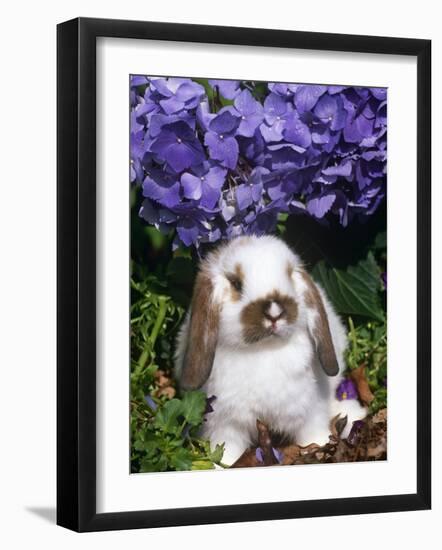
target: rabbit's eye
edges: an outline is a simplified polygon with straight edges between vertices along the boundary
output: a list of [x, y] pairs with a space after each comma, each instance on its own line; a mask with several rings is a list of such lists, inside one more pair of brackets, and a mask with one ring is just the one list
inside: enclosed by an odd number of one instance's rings
[[237, 277], [229, 274], [228, 279], [231, 285], [236, 292], [241, 293], [242, 291], [243, 285], [241, 279], [240, 279]]

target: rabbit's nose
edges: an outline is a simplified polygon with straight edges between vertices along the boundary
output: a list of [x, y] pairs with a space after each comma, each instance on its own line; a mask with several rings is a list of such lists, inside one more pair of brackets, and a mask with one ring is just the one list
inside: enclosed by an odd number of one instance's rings
[[279, 319], [283, 314], [284, 310], [283, 309], [279, 303], [275, 301], [271, 301], [266, 308], [264, 312], [265, 317], [271, 321], [275, 321]]

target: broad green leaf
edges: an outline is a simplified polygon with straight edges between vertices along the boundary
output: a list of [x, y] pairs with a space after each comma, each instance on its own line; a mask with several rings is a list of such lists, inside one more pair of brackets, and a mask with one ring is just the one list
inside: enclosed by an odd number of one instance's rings
[[339, 313], [359, 316], [377, 320], [382, 322], [385, 318], [379, 295], [380, 283], [380, 271], [371, 251], [365, 260], [360, 261], [356, 266], [350, 266], [346, 271], [327, 267], [324, 261], [319, 262], [312, 271], [313, 277], [324, 289]]
[[184, 417], [188, 423], [194, 426], [198, 425], [202, 422], [205, 409], [206, 405], [206, 397], [204, 393], [200, 391], [196, 390], [187, 392], [183, 395], [182, 402], [182, 413]]
[[190, 451], [184, 448], [179, 448], [171, 455], [169, 460], [171, 465], [177, 470], [187, 470], [191, 469], [192, 464], [192, 460], [191, 456]]
[[165, 456], [159, 455], [157, 460], [153, 460], [149, 457], [143, 458], [140, 462], [140, 472], [144, 473], [145, 472], [150, 472], [167, 471], [167, 460]]
[[177, 420], [182, 412], [182, 404], [180, 400], [176, 399], [171, 399], [164, 404], [158, 411], [155, 418], [155, 427], [159, 429], [168, 433], [175, 433], [178, 428], [178, 424]]

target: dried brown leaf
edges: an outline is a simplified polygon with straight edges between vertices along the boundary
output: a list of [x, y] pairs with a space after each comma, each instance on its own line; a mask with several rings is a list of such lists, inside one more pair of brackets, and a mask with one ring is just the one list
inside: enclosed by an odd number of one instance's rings
[[365, 373], [365, 365], [361, 365], [350, 372], [350, 376], [356, 386], [360, 400], [366, 405], [368, 405], [374, 400], [374, 396], [370, 389]]

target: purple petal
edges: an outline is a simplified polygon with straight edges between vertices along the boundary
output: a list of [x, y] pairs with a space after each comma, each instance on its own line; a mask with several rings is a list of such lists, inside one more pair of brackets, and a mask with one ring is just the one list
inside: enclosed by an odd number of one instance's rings
[[287, 118], [286, 126], [283, 132], [285, 139], [290, 142], [301, 147], [306, 148], [311, 145], [311, 135], [309, 127], [300, 120], [297, 113], [293, 113], [290, 117]]
[[255, 133], [256, 128], [260, 125], [263, 119], [262, 114], [253, 114], [249, 115], [244, 115], [241, 117], [241, 121], [236, 134], [248, 137], [253, 137]]
[[323, 218], [330, 209], [335, 201], [336, 197], [334, 194], [327, 194], [322, 196], [314, 198], [308, 200], [307, 205], [307, 211], [312, 215], [319, 219]]
[[245, 116], [254, 114], [258, 114], [262, 112], [262, 107], [260, 103], [256, 101], [249, 90], [245, 89], [237, 96], [234, 102], [234, 106], [240, 114]]
[[311, 110], [314, 107], [320, 96], [326, 92], [327, 88], [326, 86], [304, 85], [297, 89], [294, 102], [296, 107], [300, 113]]
[[160, 101], [160, 104], [163, 109], [167, 115], [169, 115], [177, 112], [183, 109], [184, 107], [184, 102], [180, 101], [174, 96], [171, 97]]
[[352, 171], [352, 161], [344, 161], [342, 164], [328, 167], [322, 170], [322, 173], [327, 176], [350, 176]]
[[185, 219], [180, 219], [177, 225], [177, 232], [181, 240], [185, 246], [190, 246], [196, 242], [198, 238], [199, 232], [197, 224], [191, 219], [183, 218]]
[[202, 178], [193, 175], [189, 173], [184, 173], [181, 177], [181, 182], [183, 190], [184, 196], [189, 199], [200, 200], [202, 193]]
[[257, 460], [259, 463], [263, 463], [264, 462], [264, 458], [262, 449], [259, 447], [257, 447], [255, 452], [255, 456]]
[[205, 144], [208, 146], [211, 158], [220, 161], [222, 165], [228, 168], [234, 169], [236, 166], [238, 158], [239, 150], [238, 144], [235, 138], [231, 137], [224, 138], [222, 135], [220, 136], [213, 132], [207, 132], [205, 135]]
[[227, 135], [232, 132], [238, 127], [239, 121], [238, 117], [233, 116], [231, 112], [226, 110], [216, 116], [209, 124], [209, 129], [219, 135]]
[[370, 88], [370, 91], [373, 96], [377, 99], [381, 101], [382, 101], [386, 100], [387, 96], [387, 88]]
[[241, 184], [236, 189], [236, 198], [239, 210], [244, 210], [251, 205], [253, 201], [251, 185], [247, 184]]
[[147, 175], [143, 183], [143, 196], [157, 201], [169, 208], [177, 205], [180, 201], [179, 190], [180, 186], [178, 181], [174, 180], [172, 177], [164, 176], [156, 172], [153, 176]]

